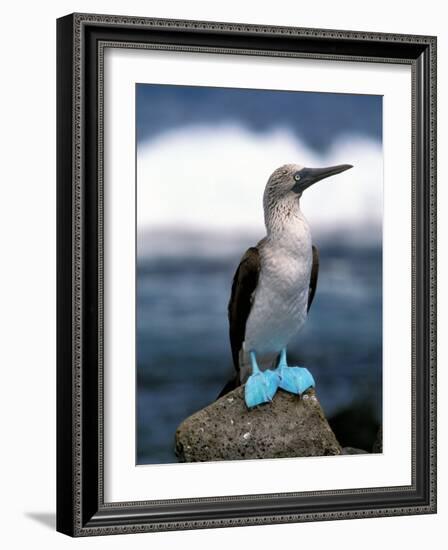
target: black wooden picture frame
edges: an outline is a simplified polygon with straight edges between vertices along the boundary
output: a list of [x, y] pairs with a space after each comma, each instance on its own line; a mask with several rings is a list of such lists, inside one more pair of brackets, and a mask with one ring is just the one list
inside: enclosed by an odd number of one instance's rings
[[[73, 14], [57, 20], [57, 306], [57, 531], [73, 536], [81, 536], [293, 522], [432, 513], [436, 511], [436, 37], [174, 20], [87, 14]], [[412, 484], [408, 486], [240, 496], [152, 501], [149, 489], [147, 501], [111, 503], [103, 501], [103, 276], [102, 87], [104, 46], [111, 43], [130, 48], [152, 45], [160, 49], [240, 54], [408, 64], [412, 69], [412, 230]]]

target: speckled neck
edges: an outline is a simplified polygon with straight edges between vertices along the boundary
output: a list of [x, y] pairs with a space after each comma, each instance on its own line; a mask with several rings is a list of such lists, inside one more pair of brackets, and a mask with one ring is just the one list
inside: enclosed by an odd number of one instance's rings
[[299, 198], [295, 195], [290, 194], [275, 201], [270, 200], [270, 196], [264, 198], [264, 218], [268, 237], [273, 237], [282, 235], [289, 232], [296, 233], [299, 226], [303, 225], [306, 221], [300, 209]]

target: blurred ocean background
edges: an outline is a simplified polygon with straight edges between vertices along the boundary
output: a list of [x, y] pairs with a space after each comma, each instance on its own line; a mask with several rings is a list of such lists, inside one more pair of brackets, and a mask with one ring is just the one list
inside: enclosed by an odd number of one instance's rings
[[290, 363], [308, 366], [316, 380], [318, 395], [327, 417], [341, 418], [350, 413], [358, 419], [366, 418], [365, 428], [358, 422], [360, 446], [364, 434], [381, 423], [382, 397], [382, 102], [379, 96], [207, 88], [138, 84], [136, 97], [137, 151], [137, 464], [177, 462], [174, 453], [174, 433], [181, 420], [213, 401], [233, 372], [228, 336], [227, 307], [233, 274], [244, 251], [264, 236], [262, 194], [269, 175], [277, 166], [292, 162], [314, 167], [351, 162], [355, 169], [317, 185], [304, 194], [301, 206], [311, 225], [314, 242], [320, 250], [320, 270], [317, 291], [307, 323], [288, 348]]

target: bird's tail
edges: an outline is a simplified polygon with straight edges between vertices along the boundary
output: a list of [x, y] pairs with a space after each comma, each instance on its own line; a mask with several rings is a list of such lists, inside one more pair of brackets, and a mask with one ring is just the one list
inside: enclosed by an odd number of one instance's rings
[[[250, 375], [252, 374], [252, 368], [250, 358], [248, 353], [242, 350], [241, 349], [239, 359], [239, 377], [240, 383], [245, 383]], [[280, 354], [274, 353], [266, 353], [264, 354], [257, 354], [257, 362], [259, 367], [261, 371], [268, 369], [275, 369], [277, 365], [279, 360]]]
[[217, 399], [221, 398], [222, 397], [238, 387], [240, 384], [239, 377], [237, 373], [232, 379], [227, 382], [217, 397]]
[[[240, 353], [240, 368], [233, 378], [232, 378], [226, 383], [217, 397], [217, 399], [221, 398], [235, 389], [245, 382], [251, 371], [249, 364], [245, 359], [243, 353]], [[263, 358], [259, 365], [264, 371], [267, 368], [275, 369], [277, 367], [280, 356], [280, 354], [275, 355], [270, 355]]]

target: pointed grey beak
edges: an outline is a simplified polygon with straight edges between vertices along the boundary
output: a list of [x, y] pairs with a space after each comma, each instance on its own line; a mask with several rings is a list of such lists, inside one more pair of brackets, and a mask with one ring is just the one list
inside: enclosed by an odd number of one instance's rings
[[338, 174], [347, 170], [353, 167], [352, 165], [348, 164], [343, 164], [334, 166], [322, 168], [303, 168], [299, 173], [300, 179], [294, 186], [293, 190], [297, 193], [302, 193], [306, 189], [315, 183], [321, 180], [334, 175]]

